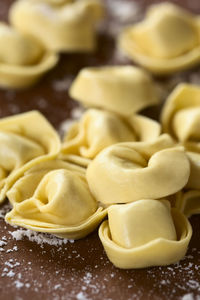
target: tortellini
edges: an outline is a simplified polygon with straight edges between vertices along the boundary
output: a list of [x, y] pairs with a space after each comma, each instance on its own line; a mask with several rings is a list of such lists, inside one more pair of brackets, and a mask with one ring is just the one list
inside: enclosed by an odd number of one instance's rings
[[43, 74], [55, 66], [58, 61], [58, 57], [56, 54], [46, 51], [42, 45], [42, 44], [32, 37], [22, 34], [4, 23], [0, 22], [0, 86], [8, 88], [23, 88], [35, 83]]
[[111, 112], [98, 110], [99, 109], [88, 109], [84, 114], [79, 122], [75, 122], [69, 130], [65, 136], [63, 145], [62, 149], [62, 153], [69, 154], [74, 154], [82, 156], [91, 159], [95, 157], [100, 151], [109, 146], [116, 143], [128, 141], [144, 140], [145, 141], [152, 140], [158, 137], [160, 133], [160, 126], [157, 122], [142, 116], [134, 115], [126, 119], [124, 119], [117, 115]]
[[199, 132], [200, 120], [200, 89], [198, 86], [186, 84], [181, 84], [175, 88], [175, 89], [169, 97], [164, 105], [161, 117], [162, 127], [163, 125], [163, 131], [170, 134], [180, 143], [186, 148], [188, 157], [190, 161], [191, 167], [191, 172], [187, 187], [194, 189], [200, 189], [199, 176], [200, 178], [200, 136]]
[[22, 32], [36, 37], [42, 41], [46, 48], [58, 52], [68, 52], [73, 51], [77, 52], [84, 51], [93, 51], [96, 46], [96, 34], [95, 25], [103, 17], [103, 7], [98, 0], [77, 0], [72, 1], [66, 0], [61, 1], [49, 0], [19, 0], [11, 7], [10, 14], [10, 21], [12, 25]]
[[105, 205], [117, 203], [126, 203], [142, 199], [158, 199], [175, 193], [182, 189], [187, 183], [190, 173], [190, 165], [183, 147], [176, 147], [172, 139], [167, 135], [162, 135], [155, 140], [150, 142], [131, 142], [115, 144], [101, 151], [89, 165], [86, 174], [90, 189], [92, 193], [97, 200]]
[[58, 156], [60, 159], [71, 164], [77, 165], [78, 166], [86, 170], [88, 166], [91, 161], [91, 159], [83, 157], [79, 156], [81, 155], [71, 154], [65, 154], [61, 152], [60, 152]]
[[13, 205], [13, 210], [6, 215], [6, 221], [12, 224], [22, 226], [29, 229], [42, 232], [47, 232], [62, 237], [75, 239], [82, 238], [94, 230], [106, 215], [107, 211], [101, 207], [99, 207], [97, 202], [90, 193], [87, 182], [85, 178], [85, 172], [83, 168], [58, 159], [53, 161], [42, 162], [34, 166], [25, 173], [13, 186], [8, 192], [7, 196], [9, 200]]
[[151, 78], [146, 72], [138, 68], [131, 66], [112, 66], [108, 67], [94, 67], [82, 69], [72, 84], [69, 91], [71, 97], [87, 106], [101, 108], [111, 111], [123, 116], [129, 116], [149, 106], [155, 105], [159, 103], [159, 95], [158, 90]]
[[189, 67], [200, 62], [200, 22], [198, 22], [198, 18], [194, 16], [190, 13], [172, 3], [166, 2], [154, 5], [148, 9], [145, 19], [141, 22], [126, 29], [121, 33], [119, 40], [119, 45], [122, 49], [129, 57], [154, 73], [163, 74], [172, 73]]
[[177, 262], [184, 257], [192, 234], [192, 229], [190, 224], [186, 218], [178, 210], [170, 208], [169, 202], [149, 199], [142, 200], [131, 203], [123, 205], [113, 205], [108, 208], [108, 221], [104, 221], [99, 228], [99, 236], [110, 261], [117, 267], [125, 269], [167, 265]]
[[0, 120], [0, 140], [1, 144], [0, 151], [0, 202], [4, 200], [6, 192], [19, 177], [29, 168], [40, 161], [44, 161], [54, 157], [59, 153], [61, 145], [60, 140], [56, 132], [47, 120], [37, 111], [27, 112], [16, 116], [8, 117]]
[[200, 191], [198, 190], [190, 190], [188, 191], [182, 191], [176, 194], [176, 198], [175, 205], [176, 208], [187, 216], [188, 218], [194, 214], [199, 214], [200, 212]]

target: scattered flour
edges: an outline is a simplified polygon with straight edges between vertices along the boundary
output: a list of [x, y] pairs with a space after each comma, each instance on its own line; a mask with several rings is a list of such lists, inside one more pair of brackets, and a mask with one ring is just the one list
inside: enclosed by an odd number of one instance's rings
[[30, 241], [35, 242], [40, 245], [47, 244], [54, 246], [59, 246], [67, 244], [68, 242], [73, 243], [74, 241], [75, 240], [61, 239], [44, 233], [40, 233], [25, 229], [20, 228], [12, 232], [11, 231], [9, 232], [14, 239], [18, 241], [18, 240], [22, 240], [24, 238], [28, 238]]
[[117, 22], [122, 23], [134, 22], [138, 21], [141, 11], [141, 8], [138, 1], [132, 1], [124, 0], [122, 1], [118, 0], [112, 1], [114, 0], [108, 0], [107, 3], [107, 7], [110, 14]]
[[90, 299], [86, 296], [88, 295], [86, 295], [82, 292], [79, 292], [76, 296], [76, 299], [79, 300], [88, 300]]
[[10, 204], [8, 203], [9, 204], [5, 204], [0, 207], [0, 218], [4, 219], [7, 212], [9, 212], [11, 209], [12, 208]]
[[52, 82], [52, 86], [55, 91], [59, 92], [63, 92], [68, 90], [73, 80], [73, 77], [66, 77], [68, 78], [58, 79], [60, 80], [55, 80]]
[[189, 293], [187, 294], [180, 298], [182, 299], [179, 300], [199, 300], [200, 298], [200, 296], [194, 297], [195, 296], [191, 293]]

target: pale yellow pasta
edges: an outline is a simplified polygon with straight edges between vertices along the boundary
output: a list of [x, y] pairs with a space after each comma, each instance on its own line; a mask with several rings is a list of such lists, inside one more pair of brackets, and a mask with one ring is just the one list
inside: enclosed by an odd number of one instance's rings
[[67, 0], [59, 1], [50, 1], [42, 0], [38, 1], [32, 0], [19, 0], [12, 5], [9, 18], [12, 25], [22, 32], [36, 37], [42, 41], [46, 48], [58, 52], [68, 52], [73, 51], [77, 52], [84, 51], [93, 51], [96, 46], [96, 31], [95, 26], [102, 17], [103, 15], [103, 5], [97, 0], [87, 0], [71, 1]]
[[155, 105], [159, 103], [159, 96], [158, 91], [150, 75], [141, 69], [131, 66], [107, 66], [105, 67], [91, 67], [82, 69], [72, 84], [69, 91], [71, 97], [85, 105], [91, 107], [103, 108], [103, 109], [111, 111], [123, 116], [129, 116], [149, 106]]
[[171, 211], [169, 202], [149, 199], [146, 199], [123, 205], [113, 205], [108, 208], [108, 221], [104, 221], [99, 228], [99, 236], [110, 261], [117, 267], [124, 269], [139, 268], [143, 268], [153, 266], [157, 266], [168, 265], [177, 262], [184, 257], [190, 240], [192, 235], [192, 229], [190, 224], [183, 214], [173, 208]]
[[41, 43], [32, 37], [22, 34], [11, 27], [4, 23], [0, 22], [0, 86], [8, 88], [24, 88], [35, 83], [43, 74], [55, 66], [58, 61], [58, 57], [56, 54], [49, 52], [45, 50]]
[[79, 166], [58, 159], [37, 164], [27, 171], [13, 186], [7, 193], [7, 197], [13, 206], [13, 210], [6, 215], [7, 222], [27, 228], [32, 230], [54, 234], [61, 237], [77, 239], [85, 236], [95, 229], [101, 221], [106, 215], [106, 210], [99, 206], [89, 191], [88, 185], [85, 179], [85, 170]]
[[190, 190], [188, 191], [183, 191], [179, 192], [176, 196], [175, 207], [185, 215], [189, 218], [191, 216], [194, 214], [199, 214], [200, 212], [200, 191], [198, 190]]
[[158, 4], [149, 7], [145, 19], [141, 22], [129, 27], [122, 32], [119, 39], [119, 45], [124, 52], [132, 59], [154, 73], [163, 74], [172, 73], [189, 67], [200, 62], [200, 40], [199, 36], [200, 32], [200, 22], [198, 22], [198, 18], [185, 10], [171, 3], [166, 2]]
[[65, 154], [61, 152], [60, 152], [58, 157], [62, 160], [69, 163], [74, 164], [84, 169], [85, 170], [86, 170], [88, 166], [91, 161], [91, 159], [83, 157], [79, 156], [81, 155], [71, 154]]
[[83, 115], [80, 121], [74, 123], [69, 130], [64, 138], [62, 149], [62, 153], [67, 154], [73, 154], [82, 156], [91, 159], [95, 157], [100, 151], [109, 146], [116, 143], [128, 141], [144, 140], [145, 141], [154, 139], [158, 137], [160, 133], [160, 126], [157, 122], [145, 117], [137, 115], [134, 115], [126, 119], [124, 119], [114, 113], [106, 111], [95, 109], [88, 109]]
[[4, 118], [0, 120], [0, 140], [1, 144], [0, 151], [0, 202], [4, 200], [6, 192], [12, 185], [27, 169], [40, 161], [44, 161], [54, 157], [59, 153], [61, 144], [58, 136], [56, 132], [47, 120], [37, 111], [27, 112], [16, 116]]
[[90, 189], [95, 198], [100, 202], [106, 205], [117, 203], [126, 203], [145, 198], [158, 199], [176, 193], [186, 185], [190, 174], [190, 165], [183, 147], [176, 147], [169, 135], [163, 135], [150, 142], [134, 142], [120, 143], [109, 147], [100, 152], [96, 157], [89, 165], [86, 174]]
[[5, 64], [12, 65], [29, 65], [37, 63], [41, 58], [43, 54], [44, 50], [40, 43], [36, 40], [29, 36], [24, 36], [20, 33], [16, 31], [15, 30], [4, 23], [0, 23], [0, 62]]
[[179, 84], [174, 90], [167, 99], [162, 111], [161, 120], [164, 132], [168, 133], [172, 136], [181, 144], [186, 148], [188, 157], [190, 161], [191, 167], [191, 172], [187, 187], [194, 189], [200, 189], [199, 176], [200, 178], [200, 136], [199, 132], [200, 120], [200, 90], [199, 86], [192, 85], [188, 84]]

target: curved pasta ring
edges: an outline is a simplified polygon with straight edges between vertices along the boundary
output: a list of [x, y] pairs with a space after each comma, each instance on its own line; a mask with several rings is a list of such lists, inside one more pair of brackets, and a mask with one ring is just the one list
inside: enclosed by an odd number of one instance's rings
[[99, 207], [95, 213], [86, 220], [80, 224], [76, 226], [71, 226], [59, 227], [54, 224], [54, 228], [48, 227], [47, 226], [48, 223], [41, 223], [41, 227], [39, 226], [35, 226], [32, 224], [30, 224], [34, 222], [29, 221], [29, 224], [27, 224], [21, 220], [17, 220], [16, 218], [14, 222], [13, 223], [9, 216], [9, 212], [6, 216], [6, 221], [10, 223], [10, 224], [22, 226], [30, 230], [38, 231], [39, 232], [43, 232], [55, 235], [59, 237], [70, 239], [79, 239], [84, 237], [91, 233], [91, 232], [95, 230], [95, 229], [106, 216], [107, 214], [107, 210], [102, 207]]
[[59, 58], [58, 54], [51, 52], [49, 52], [44, 55], [42, 59], [38, 64], [29, 66], [16, 66], [8, 65], [0, 63], [0, 84], [2, 87], [9, 88], [25, 88], [37, 82], [42, 75], [54, 67], [58, 62]]
[[[61, 143], [59, 137], [57, 133], [51, 125], [45, 118], [42, 114], [37, 111], [33, 111], [25, 113], [15, 116], [7, 117], [0, 121], [0, 131], [3, 130], [4, 132], [8, 131], [15, 132], [20, 131], [23, 126], [26, 122], [30, 122], [30, 120], [38, 122], [38, 117], [42, 123], [42, 127], [44, 131], [48, 132], [48, 139], [45, 139], [43, 135], [38, 135], [38, 139], [41, 143], [41, 139], [44, 147], [46, 146], [46, 154], [35, 158], [28, 162], [24, 165], [18, 169], [14, 170], [5, 180], [5, 184], [0, 192], [0, 203], [5, 199], [6, 193], [10, 188], [28, 169], [32, 167], [36, 164], [40, 162], [49, 160], [55, 157], [59, 152], [61, 147]], [[36, 135], [37, 127], [36, 125], [33, 131], [29, 137], [37, 141]], [[47, 140], [48, 140], [48, 145], [44, 145]]]
[[[172, 241], [161, 238], [160, 239], [156, 239], [142, 246], [131, 249], [127, 249], [120, 246], [114, 243], [111, 238], [108, 223], [108, 221], [104, 221], [101, 225], [99, 229], [99, 236], [102, 243], [109, 259], [116, 267], [124, 269], [139, 268], [143, 268], [153, 266], [157, 266], [168, 265], [176, 262], [183, 258], [187, 250], [188, 245], [192, 235], [192, 228], [187, 218], [176, 209], [172, 207], [172, 215], [177, 233], [179, 237], [178, 241]], [[163, 250], [160, 251], [156, 251], [157, 247]]]
[[171, 73], [187, 69], [191, 67], [200, 62], [200, 45], [194, 48], [190, 51], [182, 55], [175, 58], [169, 59], [154, 58], [146, 55], [142, 51], [137, 45], [129, 36], [131, 27], [128, 27], [120, 36], [118, 42], [119, 47], [133, 60], [143, 66], [151, 72], [155, 74], [164, 75], [171, 74]]

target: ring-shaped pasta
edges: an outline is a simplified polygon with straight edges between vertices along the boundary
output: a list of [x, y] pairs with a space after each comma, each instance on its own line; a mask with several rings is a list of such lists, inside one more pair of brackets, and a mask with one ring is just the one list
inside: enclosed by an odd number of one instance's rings
[[11, 7], [9, 15], [10, 23], [16, 28], [23, 33], [31, 35], [35, 37], [41, 41], [47, 49], [57, 52], [90, 52], [95, 50], [96, 46], [96, 25], [103, 16], [104, 14], [104, 8], [98, 0], [89, 0], [71, 1], [67, 0], [59, 1], [42, 0], [38, 1], [32, 0], [18, 0]]
[[7, 193], [7, 197], [14, 207], [6, 216], [6, 221], [13, 225], [18, 225], [36, 231], [50, 233], [63, 238], [76, 239], [83, 238], [95, 229], [107, 214], [107, 210], [100, 206], [93, 197], [90, 192], [85, 177], [85, 169], [79, 166], [58, 159], [50, 161], [43, 162], [34, 166], [25, 173], [13, 186]]
[[54, 158], [60, 152], [61, 143], [58, 134], [42, 114], [37, 111], [33, 111], [24, 113], [14, 116], [4, 118], [0, 120], [0, 139], [1, 143], [0, 156], [0, 172], [1, 176], [0, 187], [1, 188], [0, 195], [0, 203], [5, 199], [5, 195], [8, 190], [13, 184], [25, 171], [39, 162], [48, 160]]
[[86, 172], [86, 175], [91, 192], [97, 200], [105, 205], [117, 203], [126, 203], [141, 199], [157, 199], [168, 196], [177, 192], [186, 185], [190, 174], [190, 165], [183, 147], [176, 147], [172, 139], [167, 135], [162, 135], [155, 140], [150, 142], [137, 142], [121, 143], [113, 145], [101, 151], [89, 165]]
[[109, 146], [120, 142], [133, 141], [139, 140], [140, 141], [149, 141], [155, 139], [159, 136], [160, 132], [160, 125], [155, 121], [143, 116], [138, 115], [134, 115], [128, 118], [124, 119], [117, 115], [111, 112], [94, 109], [90, 109], [85, 112], [80, 120], [76, 122], [70, 127], [65, 136], [62, 146], [62, 153], [67, 154], [73, 154], [81, 156], [87, 158], [93, 159], [100, 151]]
[[200, 136], [199, 132], [200, 120], [200, 88], [197, 86], [189, 84], [180, 84], [175, 88], [169, 96], [164, 105], [161, 115], [161, 120], [163, 131], [170, 134], [177, 142], [185, 147], [190, 162], [191, 168], [191, 173], [188, 182], [187, 187], [193, 189], [200, 189], [199, 177], [200, 175], [200, 169], [199, 165], [200, 159]]
[[105, 109], [106, 110], [111, 111], [125, 117], [130, 116], [139, 111], [147, 107], [159, 104], [159, 94], [158, 90], [149, 74], [143, 70], [130, 65], [128, 66], [117, 66], [95, 67], [85, 68], [81, 70], [71, 85], [69, 92], [71, 97], [86, 106]]
[[47, 50], [37, 40], [32, 37], [24, 35], [14, 29], [10, 27], [4, 23], [0, 22], [0, 86], [4, 88], [26, 88], [31, 85], [35, 83], [45, 73], [51, 69], [57, 64], [59, 57], [56, 53]]
[[[192, 228], [189, 222], [185, 216], [176, 209], [172, 208], [171, 212], [177, 236], [177, 240], [173, 240], [165, 238], [156, 238], [144, 244], [137, 247], [130, 248], [126, 248], [119, 245], [112, 240], [111, 234], [108, 221], [104, 221], [101, 225], [99, 229], [99, 236], [107, 255], [109, 259], [116, 267], [124, 269], [140, 268], [144, 268], [152, 266], [158, 266], [169, 265], [177, 262], [184, 257], [185, 254], [192, 235]], [[149, 221], [145, 219], [144, 224]], [[133, 233], [134, 235], [134, 228], [132, 228]]]
[[146, 17], [142, 22], [126, 28], [121, 34], [119, 38], [119, 47], [133, 60], [153, 73], [163, 75], [186, 69], [200, 62], [200, 44], [199, 40], [200, 24], [197, 18], [188, 12], [171, 3], [160, 3], [162, 4], [155, 5], [149, 8]]

